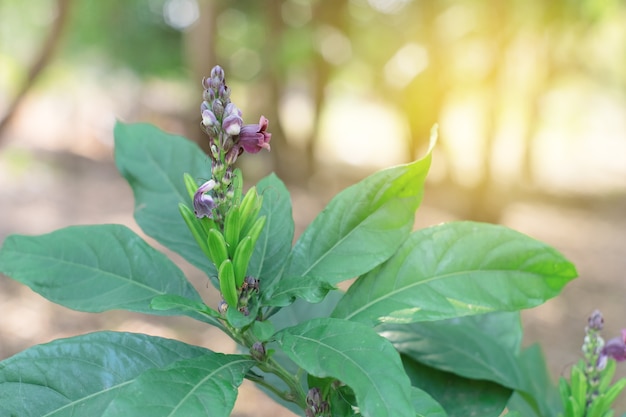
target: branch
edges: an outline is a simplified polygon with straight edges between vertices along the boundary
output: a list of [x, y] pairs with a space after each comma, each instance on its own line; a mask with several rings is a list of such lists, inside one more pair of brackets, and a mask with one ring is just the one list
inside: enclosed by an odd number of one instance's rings
[[60, 42], [61, 36], [68, 20], [69, 12], [72, 0], [57, 0], [57, 16], [51, 25], [49, 34], [45, 39], [35, 60], [29, 68], [25, 82], [10, 104], [6, 113], [0, 120], [0, 144], [4, 138], [2, 134], [15, 114], [19, 106], [29, 91], [34, 85], [37, 79], [50, 62]]

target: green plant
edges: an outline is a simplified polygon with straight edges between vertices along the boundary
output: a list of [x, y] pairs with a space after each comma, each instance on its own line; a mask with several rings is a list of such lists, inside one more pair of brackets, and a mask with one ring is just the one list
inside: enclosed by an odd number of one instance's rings
[[[144, 232], [203, 271], [224, 296], [219, 306], [207, 306], [176, 265], [123, 225], [72, 226], [43, 236], [10, 235], [0, 249], [0, 271], [55, 302], [79, 311], [97, 312], [118, 309], [156, 315], [184, 315], [221, 329], [240, 346], [240, 353], [225, 354], [175, 341], [141, 334], [98, 332], [35, 346], [0, 362], [0, 416], [229, 416], [243, 378], [253, 381], [280, 403], [305, 416], [500, 416], [506, 408], [510, 415], [556, 416], [561, 409], [558, 392], [551, 383], [539, 348], [520, 349], [522, 333], [518, 310], [533, 307], [558, 294], [577, 274], [573, 265], [549, 246], [505, 227], [471, 222], [454, 222], [413, 231], [414, 214], [421, 201], [432, 152], [416, 162], [380, 171], [337, 195], [292, 246], [294, 232], [289, 191], [278, 177], [270, 175], [244, 193], [242, 173], [232, 165], [243, 152], [253, 153], [269, 148], [268, 120], [244, 126], [240, 111], [231, 103], [221, 68], [216, 67], [204, 82], [203, 127], [210, 139], [210, 164], [197, 145], [144, 124], [118, 124], [115, 130], [115, 159], [119, 170], [132, 187], [136, 201], [135, 218]], [[358, 277], [345, 293], [336, 288], [337, 283]]]

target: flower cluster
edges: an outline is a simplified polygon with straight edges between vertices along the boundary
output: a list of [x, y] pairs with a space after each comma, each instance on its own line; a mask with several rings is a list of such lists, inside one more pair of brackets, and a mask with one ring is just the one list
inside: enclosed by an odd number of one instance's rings
[[224, 71], [220, 66], [216, 66], [212, 69], [210, 77], [203, 79], [202, 83], [205, 88], [201, 105], [202, 127], [204, 131], [210, 138], [210, 144], [211, 156], [214, 162], [225, 162], [229, 165], [233, 164], [239, 155], [245, 151], [249, 153], [256, 153], [263, 149], [270, 150], [271, 135], [267, 130], [269, 121], [262, 115], [258, 124], [243, 125], [242, 112], [230, 101], [230, 90], [225, 83]]
[[610, 340], [605, 344], [604, 339], [599, 335], [604, 326], [604, 320], [601, 313], [596, 309], [591, 315], [585, 328], [585, 335], [582, 349], [584, 358], [572, 367], [569, 383], [562, 377], [559, 385], [565, 413], [560, 416], [602, 416], [613, 415], [611, 408], [613, 402], [626, 386], [626, 379], [622, 379], [610, 385], [615, 371], [615, 362], [608, 360], [622, 361], [626, 359], [626, 330], [622, 330], [622, 336]]
[[328, 402], [323, 400], [322, 394], [319, 388], [315, 387], [309, 390], [306, 397], [306, 401], [307, 407], [305, 411], [306, 417], [325, 417], [330, 415], [330, 407]]
[[226, 84], [224, 70], [219, 66], [215, 66], [211, 71], [210, 76], [202, 80], [204, 91], [200, 110], [202, 119], [201, 126], [203, 130], [209, 137], [210, 156], [212, 161], [212, 178], [199, 187], [194, 198], [194, 209], [197, 216], [213, 218], [220, 224], [225, 212], [228, 208], [233, 195], [232, 184], [233, 166], [237, 159], [243, 152], [256, 153], [263, 149], [270, 150], [271, 133], [267, 131], [269, 122], [267, 118], [261, 116], [258, 124], [250, 124], [244, 125], [241, 111], [230, 99], [230, 90]]

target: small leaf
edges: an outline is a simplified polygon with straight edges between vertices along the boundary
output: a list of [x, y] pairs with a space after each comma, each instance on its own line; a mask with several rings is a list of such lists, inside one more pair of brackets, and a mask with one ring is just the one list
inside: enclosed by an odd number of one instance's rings
[[238, 355], [228, 355], [210, 352], [209, 354], [193, 358], [181, 360], [173, 363], [165, 369], [152, 369], [141, 374], [112, 401], [102, 416], [109, 417], [145, 416], [156, 417], [182, 417], [199, 416], [226, 417], [230, 416], [241, 383], [246, 373], [256, 362], [248, 356]]
[[217, 272], [215, 267], [207, 258], [200, 248], [178, 212], [178, 203], [191, 204], [185, 184], [184, 174], [189, 171], [194, 179], [207, 180], [211, 178], [211, 161], [196, 144], [182, 137], [166, 133], [151, 125], [145, 124], [124, 124], [118, 122], [115, 127], [115, 161], [119, 171], [132, 188], [135, 199], [135, 219], [144, 232], [166, 247], [179, 254], [192, 264], [203, 271], [216, 283]]
[[350, 386], [354, 392], [362, 415], [366, 417], [384, 417], [412, 415], [414, 413], [410, 397], [410, 383], [403, 370], [398, 354], [389, 342], [375, 333], [369, 326], [337, 319], [322, 318], [312, 320], [280, 331], [275, 337], [282, 350], [298, 365], [310, 374], [317, 377], [333, 377]]
[[292, 251], [285, 276], [310, 276], [323, 277], [331, 284], [336, 284], [347, 279], [363, 274], [388, 259], [398, 248], [408, 236], [413, 226], [414, 214], [422, 199], [424, 183], [431, 161], [430, 151], [424, 158], [415, 162], [381, 171], [346, 189], [336, 196], [308, 227], [298, 240]]
[[96, 225], [92, 226], [73, 226], [40, 236], [11, 235], [6, 239], [0, 253], [0, 271], [18, 281], [27, 285], [36, 292], [54, 302], [79, 311], [98, 312], [116, 309], [122, 309], [149, 314], [166, 315], [177, 314], [172, 312], [154, 310], [149, 306], [153, 297], [167, 294], [176, 295], [201, 302], [201, 298], [184, 276], [181, 270], [164, 255], [151, 247], [131, 230], [122, 225]]
[[273, 324], [269, 321], [254, 321], [251, 330], [255, 337], [260, 341], [267, 341], [275, 332]]
[[312, 304], [307, 302], [302, 299], [298, 299], [289, 306], [279, 309], [277, 313], [270, 318], [276, 329], [279, 330], [288, 327], [294, 326], [298, 324], [315, 318], [328, 317], [344, 294], [342, 291], [331, 291], [320, 303]]
[[220, 322], [215, 319], [220, 319], [221, 315], [216, 311], [210, 308], [202, 302], [200, 302], [176, 295], [161, 295], [153, 298], [151, 302], [151, 309], [162, 311], [169, 311], [171, 312], [189, 316], [198, 320], [203, 321], [221, 328], [222, 326]]
[[[109, 403], [140, 375], [149, 369], [164, 369], [176, 361], [213, 354], [206, 349], [172, 340], [139, 334], [110, 332], [99, 332], [71, 338], [56, 340], [50, 343], [32, 347], [0, 362], [0, 408], [12, 415], [23, 417], [42, 417], [101, 416]], [[143, 413], [129, 414], [128, 417], [147, 415]]]
[[273, 292], [271, 292], [268, 299], [264, 299], [263, 304], [267, 306], [286, 306], [294, 302], [296, 298], [303, 299], [310, 303], [318, 303], [324, 299], [328, 292], [336, 288], [329, 284], [325, 280], [313, 277], [297, 277], [283, 277], [278, 285]]
[[543, 243], [502, 226], [470, 222], [454, 222], [424, 229], [413, 233], [400, 249], [384, 264], [357, 280], [349, 289], [334, 311], [332, 316], [373, 324], [383, 322], [407, 323], [417, 321], [436, 320], [495, 311], [513, 311], [538, 305], [558, 294], [566, 283], [576, 277], [576, 268], [554, 249]]

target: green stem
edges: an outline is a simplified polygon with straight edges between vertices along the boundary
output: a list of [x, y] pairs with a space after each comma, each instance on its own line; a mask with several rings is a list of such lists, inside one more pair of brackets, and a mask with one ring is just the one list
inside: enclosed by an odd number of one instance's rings
[[[261, 362], [256, 366], [264, 372], [273, 374], [280, 378], [289, 388], [289, 393], [284, 393], [275, 388], [271, 389], [271, 390], [285, 400], [296, 404], [304, 410], [306, 407], [306, 395], [297, 377], [292, 375], [281, 365], [274, 359], [270, 357], [263, 362]], [[248, 332], [246, 332], [241, 335], [243, 344], [244, 346], [251, 347], [257, 340]]]
[[[306, 407], [306, 395], [301, 385], [297, 379], [289, 373], [277, 362], [273, 358], [269, 358], [266, 362], [257, 366], [266, 373], [272, 373], [282, 380], [289, 388], [289, 393], [284, 393], [280, 396], [287, 401], [292, 402], [296, 404], [304, 410]], [[272, 391], [275, 392], [275, 387]]]

